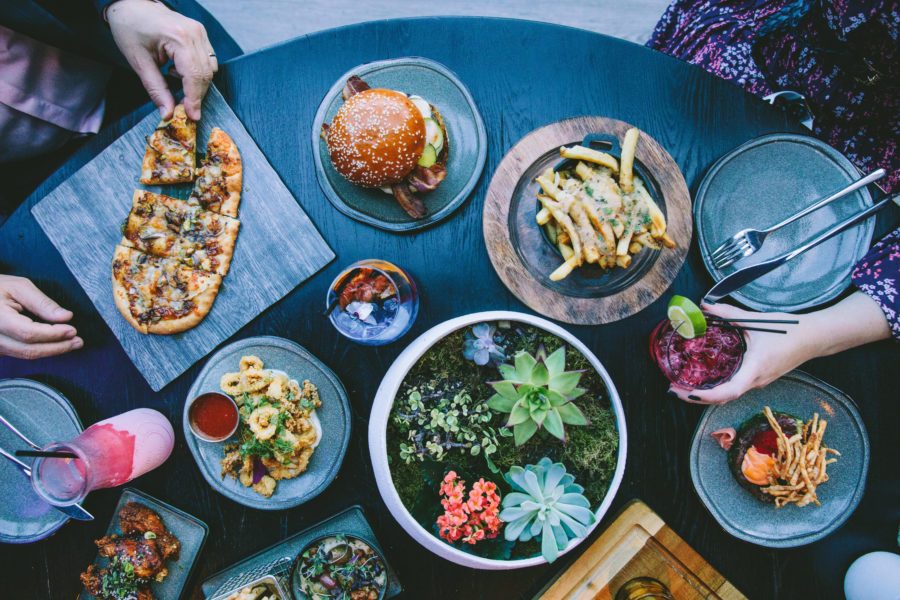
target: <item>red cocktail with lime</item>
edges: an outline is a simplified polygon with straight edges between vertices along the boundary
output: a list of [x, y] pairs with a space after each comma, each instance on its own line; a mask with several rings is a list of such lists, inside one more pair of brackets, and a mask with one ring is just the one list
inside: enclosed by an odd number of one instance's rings
[[744, 337], [739, 330], [724, 322], [707, 320], [698, 307], [687, 299], [676, 296], [669, 305], [669, 318], [658, 324], [650, 336], [650, 352], [665, 375], [673, 384], [692, 389], [708, 389], [728, 381], [739, 368], [746, 348]]

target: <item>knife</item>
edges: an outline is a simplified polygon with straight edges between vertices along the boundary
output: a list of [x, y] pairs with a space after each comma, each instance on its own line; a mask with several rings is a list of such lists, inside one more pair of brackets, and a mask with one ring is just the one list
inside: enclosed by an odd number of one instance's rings
[[[85, 521], [89, 521], [95, 519], [92, 515], [78, 504], [59, 506], [51, 504], [48, 505], [70, 518]], [[27, 477], [31, 480], [31, 468], [26, 465], [0, 446], [0, 454], [8, 459], [15, 464], [18, 469]]]
[[827, 240], [848, 228], [866, 219], [883, 208], [892, 201], [900, 202], [900, 194], [886, 197], [879, 202], [829, 229], [797, 249], [773, 258], [740, 269], [723, 278], [706, 293], [703, 300], [716, 302], [801, 254]]

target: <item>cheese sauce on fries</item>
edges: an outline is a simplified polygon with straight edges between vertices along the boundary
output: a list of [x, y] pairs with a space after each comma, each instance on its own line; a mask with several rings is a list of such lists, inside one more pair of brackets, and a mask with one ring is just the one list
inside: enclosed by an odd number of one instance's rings
[[546, 170], [536, 180], [543, 190], [537, 197], [543, 207], [536, 215], [536, 222], [545, 228], [550, 240], [559, 250], [566, 262], [550, 274], [550, 280], [557, 281], [569, 276], [573, 269], [586, 263], [595, 264], [605, 269], [616, 267], [626, 268], [631, 265], [632, 256], [646, 247], [655, 250], [675, 247], [675, 242], [667, 233], [665, 216], [653, 200], [642, 180], [633, 176], [632, 168], [639, 131], [631, 127], [623, 140], [621, 161], [608, 154], [582, 146], [560, 148], [561, 157], [579, 161], [573, 172]]

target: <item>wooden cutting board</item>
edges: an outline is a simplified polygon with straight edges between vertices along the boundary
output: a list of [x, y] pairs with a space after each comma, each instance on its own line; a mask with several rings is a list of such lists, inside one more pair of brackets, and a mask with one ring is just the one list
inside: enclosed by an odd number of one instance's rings
[[149, 115], [32, 207], [32, 214], [151, 388], [156, 392], [270, 306], [330, 262], [335, 255], [216, 88], [211, 86], [204, 100], [197, 128], [197, 149], [204, 153], [211, 128], [217, 125], [232, 137], [241, 155], [243, 166], [243, 188], [238, 217], [241, 225], [230, 268], [210, 313], [198, 326], [183, 333], [170, 336], [140, 334], [127, 323], [114, 304], [111, 283], [111, 263], [116, 244], [121, 240], [121, 225], [129, 213], [134, 189], [146, 189], [186, 200], [193, 185], [143, 186], [138, 182], [146, 143], [145, 137], [154, 131], [160, 118], [157, 112]]
[[666, 585], [676, 600], [747, 600], [741, 593], [685, 542], [657, 515], [642, 501], [635, 499], [626, 506], [612, 524], [571, 566], [534, 598], [534, 600], [611, 600], [623, 584], [635, 577], [652, 577]]

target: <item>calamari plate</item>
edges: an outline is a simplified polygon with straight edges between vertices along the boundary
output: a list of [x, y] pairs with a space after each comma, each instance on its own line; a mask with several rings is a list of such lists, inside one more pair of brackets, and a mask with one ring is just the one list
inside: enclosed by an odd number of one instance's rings
[[[212, 488], [238, 503], [254, 508], [266, 510], [279, 510], [298, 506], [320, 494], [334, 480], [341, 466], [349, 440], [351, 427], [351, 414], [344, 386], [330, 369], [301, 346], [289, 340], [271, 336], [260, 336], [237, 341], [221, 349], [210, 358], [189, 390], [183, 414], [183, 429], [189, 448], [203, 475]], [[264, 362], [264, 368], [283, 371], [301, 383], [307, 379], [317, 387], [322, 405], [316, 412], [322, 427], [322, 437], [309, 462], [308, 469], [297, 477], [278, 481], [274, 494], [268, 499], [230, 477], [221, 478], [221, 461], [225, 444], [236, 441], [236, 437], [219, 443], [201, 441], [192, 434], [189, 426], [187, 401], [207, 392], [220, 392], [220, 379], [226, 373], [238, 371], [241, 356], [256, 355]]]
[[[432, 60], [418, 57], [404, 57], [362, 64], [340, 76], [325, 96], [315, 116], [312, 131], [312, 146], [317, 178], [321, 189], [334, 207], [353, 219], [384, 230], [398, 232], [422, 229], [446, 218], [465, 201], [477, 184], [484, 166], [487, 154], [487, 138], [484, 123], [472, 96], [460, 79], [445, 66]], [[347, 79], [355, 74], [374, 88], [387, 88], [422, 97], [436, 107], [445, 121], [449, 150], [446, 179], [433, 191], [420, 196], [429, 213], [421, 219], [413, 219], [402, 209], [393, 196], [376, 189], [369, 189], [351, 184], [334, 169], [329, 157], [326, 143], [320, 136], [322, 123], [330, 123], [342, 104], [342, 91]]]
[[[690, 471], [695, 490], [711, 514], [727, 532], [738, 538], [761, 546], [780, 548], [803, 546], [825, 537], [841, 526], [857, 507], [862, 497], [869, 463], [869, 440], [861, 417], [849, 395], [801, 371], [795, 370], [761, 389], [752, 390], [725, 405], [707, 407], [696, 429], [690, 451]], [[822, 506], [812, 504], [802, 507], [791, 504], [776, 510], [775, 505], [759, 501], [737, 483], [728, 467], [726, 453], [709, 433], [720, 428], [732, 426], [736, 429], [747, 419], [766, 407], [807, 420], [816, 412], [828, 423], [824, 437], [826, 445], [839, 451], [838, 461], [828, 466], [829, 480], [819, 485], [816, 491]]]

